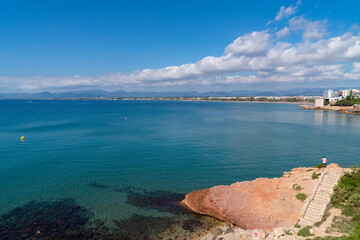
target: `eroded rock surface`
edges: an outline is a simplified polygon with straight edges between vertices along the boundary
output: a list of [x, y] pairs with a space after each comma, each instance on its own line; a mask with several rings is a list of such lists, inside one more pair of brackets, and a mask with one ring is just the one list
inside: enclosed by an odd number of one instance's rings
[[[275, 228], [287, 226], [292, 226], [297, 223], [300, 217], [300, 212], [304, 202], [296, 198], [296, 195], [301, 192], [309, 196], [318, 180], [319, 179], [312, 179], [312, 173], [321, 174], [322, 169], [312, 168], [295, 168], [289, 172], [285, 172], [283, 177], [270, 179], [266, 178], [261, 178], [251, 181], [237, 182], [229, 186], [222, 185], [189, 193], [182, 202], [185, 206], [195, 212], [202, 214], [209, 215], [236, 225], [244, 229], [264, 229], [271, 230]], [[339, 167], [338, 165], [332, 164], [328, 167]], [[300, 186], [301, 190], [296, 190], [296, 186]]]

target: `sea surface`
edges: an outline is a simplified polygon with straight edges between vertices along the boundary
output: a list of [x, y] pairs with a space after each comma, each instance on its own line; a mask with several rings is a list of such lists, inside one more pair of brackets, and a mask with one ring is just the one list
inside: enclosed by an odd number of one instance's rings
[[[294, 104], [219, 102], [143, 101], [88, 101], [2, 100], [0, 104], [0, 214], [9, 214], [0, 219], [0, 226], [12, 214], [16, 217], [24, 218], [27, 209], [36, 212], [35, 208], [44, 204], [65, 201], [65, 206], [73, 206], [91, 212], [91, 219], [98, 219], [106, 223], [116, 221], [125, 221], [135, 216], [142, 216], [151, 218], [172, 217], [180, 211], [175, 205], [187, 192], [219, 185], [227, 185], [237, 181], [252, 180], [259, 177], [280, 177], [284, 171], [301, 166], [313, 166], [319, 164], [323, 155], [327, 157], [329, 163], [335, 162], [346, 168], [359, 162], [360, 116], [340, 114], [334, 112], [302, 110]], [[25, 137], [24, 141], [19, 140], [21, 136]]]

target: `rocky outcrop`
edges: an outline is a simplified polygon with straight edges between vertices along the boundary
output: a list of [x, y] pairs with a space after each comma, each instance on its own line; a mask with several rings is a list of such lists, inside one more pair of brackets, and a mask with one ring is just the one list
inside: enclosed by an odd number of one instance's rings
[[316, 107], [312, 105], [300, 105], [300, 108], [306, 110], [320, 110], [333, 111], [337, 111], [338, 113], [345, 114], [351, 114], [360, 115], [360, 111], [359, 107], [355, 106], [348, 107], [350, 106], [332, 106], [328, 105], [321, 107]]
[[[211, 216], [236, 225], [244, 229], [263, 229], [272, 230], [279, 227], [292, 226], [298, 222], [304, 201], [297, 199], [296, 196], [300, 192], [310, 196], [319, 179], [311, 179], [314, 172], [320, 175], [323, 170], [315, 168], [296, 168], [291, 171], [284, 173], [283, 177], [270, 179], [266, 178], [261, 178], [251, 181], [238, 182], [228, 186], [217, 186], [207, 189], [192, 192], [187, 194], [182, 204], [194, 212]], [[340, 167], [334, 165], [330, 167]]]
[[301, 109], [310, 110], [320, 110], [337, 111], [347, 111], [349, 108], [349, 106], [336, 106], [326, 105], [322, 107], [315, 107], [312, 105], [300, 105]]

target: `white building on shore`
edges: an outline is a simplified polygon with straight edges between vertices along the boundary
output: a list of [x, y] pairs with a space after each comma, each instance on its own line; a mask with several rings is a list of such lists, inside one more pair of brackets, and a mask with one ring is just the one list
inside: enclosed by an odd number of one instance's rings
[[323, 97], [325, 101], [333, 102], [334, 101], [340, 101], [338, 100], [344, 99], [348, 96], [356, 97], [360, 97], [360, 90], [356, 89], [348, 89], [336, 91], [334, 91], [331, 89], [327, 89], [323, 91]]
[[323, 92], [323, 98], [326, 99], [330, 99], [331, 98], [333, 94], [333, 90], [329, 89], [325, 90]]

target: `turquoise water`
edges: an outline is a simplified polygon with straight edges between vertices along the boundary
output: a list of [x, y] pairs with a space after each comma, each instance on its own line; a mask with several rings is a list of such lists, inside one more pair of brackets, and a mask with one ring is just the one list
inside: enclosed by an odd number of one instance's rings
[[[300, 110], [297, 105], [289, 104], [215, 102], [126, 101], [0, 101], [0, 214], [8, 212], [15, 207], [21, 206], [33, 200], [44, 201], [72, 198], [80, 205], [92, 210], [97, 218], [104, 220], [125, 219], [137, 214], [148, 216], [170, 216], [172, 213], [131, 205], [126, 202], [127, 193], [125, 189], [136, 189], [150, 194], [159, 190], [183, 194], [195, 190], [222, 184], [230, 184], [237, 181], [250, 180], [260, 177], [280, 177], [283, 172], [299, 166], [312, 166], [321, 162], [322, 155], [326, 156], [329, 162], [336, 162], [343, 166], [349, 166], [359, 162], [360, 116], [339, 114], [331, 112]], [[20, 141], [20, 136], [25, 136], [25, 142]]]

